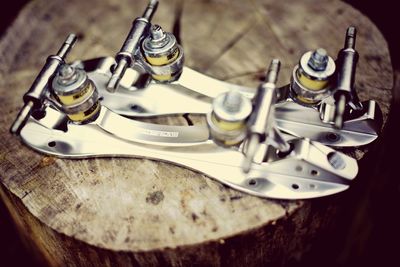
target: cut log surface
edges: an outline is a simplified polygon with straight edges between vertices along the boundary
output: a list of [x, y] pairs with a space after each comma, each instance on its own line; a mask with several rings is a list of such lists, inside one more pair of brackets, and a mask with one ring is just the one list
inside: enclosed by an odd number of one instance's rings
[[[67, 265], [85, 266], [168, 265], [178, 266], [196, 264], [216, 266], [227, 264], [231, 266], [281, 264], [300, 258], [320, 231], [335, 221], [336, 203], [343, 195], [310, 201], [278, 201], [251, 196], [229, 188], [199, 173], [166, 163], [143, 159], [111, 158], [75, 160], [60, 159], [40, 154], [25, 146], [7, 131], [22, 104], [22, 96], [32, 83], [48, 55], [54, 54], [69, 32], [78, 33], [79, 40], [69, 57], [69, 61], [114, 55], [120, 48], [129, 30], [133, 19], [142, 14], [147, 1], [109, 0], [80, 1], [76, 0], [60, 1], [35, 0], [26, 5], [0, 42], [0, 81], [2, 110], [0, 134], [0, 152], [1, 198], [6, 204], [24, 240], [37, 252], [43, 263], [54, 266]], [[361, 100], [374, 99], [380, 104], [386, 122], [390, 104], [393, 74], [387, 45], [382, 35], [369, 19], [350, 6], [340, 1], [322, 0], [293, 1], [255, 0], [251, 1], [231, 0], [190, 0], [186, 1], [162, 1], [153, 20], [169, 31], [179, 32], [179, 38], [185, 50], [186, 65], [221, 80], [256, 87], [271, 58], [280, 58], [282, 63], [279, 85], [288, 84], [292, 70], [303, 52], [323, 46], [334, 58], [343, 45], [345, 30], [351, 24], [359, 29], [357, 45], [360, 56], [357, 72], [356, 84]], [[174, 116], [157, 122], [187, 125], [187, 119], [182, 116]], [[368, 152], [367, 147], [349, 152], [359, 160]], [[200, 116], [190, 116], [195, 123], [205, 123]]]

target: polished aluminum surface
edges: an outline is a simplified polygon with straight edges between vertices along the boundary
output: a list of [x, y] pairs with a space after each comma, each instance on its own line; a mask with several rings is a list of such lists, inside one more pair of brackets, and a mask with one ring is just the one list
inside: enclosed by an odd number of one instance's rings
[[[169, 128], [167, 132], [179, 132], [179, 135], [165, 136], [161, 134], [148, 134], [148, 128], [158, 133], [166, 126], [156, 126], [145, 123], [138, 123], [122, 117], [103, 107], [99, 118], [94, 122], [84, 125], [76, 125], [68, 122], [66, 131], [54, 129], [58, 125], [66, 123], [65, 115], [49, 107], [44, 118], [37, 121], [31, 117], [21, 132], [21, 138], [27, 145], [40, 152], [64, 158], [82, 158], [115, 156], [126, 157], [138, 157], [165, 161], [192, 169], [200, 172], [234, 188], [257, 196], [282, 199], [303, 199], [320, 197], [337, 193], [347, 189], [352, 179], [356, 176], [358, 169], [356, 160], [321, 144], [304, 139], [294, 139], [290, 141], [293, 147], [292, 152], [288, 155], [282, 156], [268, 149], [266, 145], [260, 145], [258, 154], [261, 154], [261, 162], [253, 162], [249, 173], [243, 173], [241, 166], [245, 155], [238, 149], [229, 149], [218, 146], [206, 137], [207, 128], [188, 130], [194, 126], [186, 126], [175, 128]], [[186, 145], [176, 142], [180, 138], [185, 139]]]

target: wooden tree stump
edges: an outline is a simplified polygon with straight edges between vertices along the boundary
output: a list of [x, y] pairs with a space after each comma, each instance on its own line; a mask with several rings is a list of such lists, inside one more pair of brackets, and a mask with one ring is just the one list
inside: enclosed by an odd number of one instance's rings
[[[68, 59], [86, 59], [115, 54], [119, 49], [135, 17], [141, 15], [146, 1], [111, 0], [81, 1], [54, 1], [36, 0], [26, 5], [0, 42], [0, 80], [2, 111], [0, 137], [0, 170], [1, 178], [0, 194], [27, 245], [34, 250], [43, 264], [54, 266], [114, 266], [141, 265], [180, 266], [197, 265], [220, 266], [277, 266], [301, 259], [319, 233], [334, 223], [340, 201], [345, 194], [309, 201], [279, 201], [259, 198], [235, 191], [201, 174], [169, 164], [150, 160], [117, 158], [78, 160], [57, 159], [34, 152], [8, 133], [8, 129], [22, 104], [21, 98], [34, 79], [48, 54], [55, 52], [68, 33], [75, 32], [81, 38]], [[361, 100], [374, 99], [379, 102], [386, 122], [390, 102], [393, 75], [387, 45], [381, 34], [368, 18], [350, 6], [339, 1], [210, 0], [190, 0], [186, 1], [163, 1], [153, 20], [167, 30], [180, 29], [180, 39], [184, 47], [188, 66], [220, 79], [256, 87], [268, 63], [273, 58], [280, 58], [283, 63], [279, 80], [280, 85], [288, 83], [291, 71], [303, 52], [322, 46], [334, 57], [343, 44], [345, 30], [350, 24], [359, 28], [357, 47], [360, 53], [356, 83]], [[173, 116], [162, 122], [186, 124], [187, 120], [180, 116]], [[349, 152], [359, 160], [368, 152], [366, 147]], [[192, 120], [198, 123], [201, 119], [193, 116]]]

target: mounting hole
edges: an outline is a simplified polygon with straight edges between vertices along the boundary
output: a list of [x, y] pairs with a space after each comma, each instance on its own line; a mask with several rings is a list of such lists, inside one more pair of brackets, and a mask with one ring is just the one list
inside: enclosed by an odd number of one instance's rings
[[277, 151], [277, 153], [276, 153], [278, 157], [279, 158], [283, 158], [287, 156], [292, 152], [294, 148], [294, 144], [290, 143], [289, 146], [290, 146], [288, 150], [289, 151]]
[[113, 73], [115, 69], [116, 65], [117, 64], [114, 64], [110, 66], [110, 72], [112, 72]]
[[82, 40], [85, 38], [85, 34], [81, 32], [77, 33], [77, 39], [81, 41]]
[[301, 172], [303, 170], [302, 166], [299, 165], [295, 167], [295, 170], [299, 172]]
[[103, 101], [104, 99], [104, 97], [102, 96], [101, 97], [100, 96], [98, 100], [100, 101]]
[[311, 175], [315, 176], [319, 175], [319, 172], [318, 171], [313, 169], [314, 170], [311, 170], [310, 174], [311, 172]]
[[248, 185], [251, 186], [256, 186], [257, 184], [257, 180], [253, 179], [251, 179], [248, 181]]
[[138, 105], [134, 104], [132, 104], [131, 106], [130, 104], [130, 109], [135, 112], [140, 113], [141, 113], [145, 112], [145, 109]]
[[32, 117], [36, 119], [37, 120], [39, 120], [45, 117], [46, 115], [46, 111], [44, 110], [37, 109], [32, 112]]
[[48, 143], [48, 146], [51, 147], [55, 147], [56, 146], [56, 142], [54, 141], [52, 141]]
[[326, 134], [326, 139], [330, 142], [336, 142], [340, 139], [340, 135], [332, 132]]
[[299, 189], [299, 185], [297, 184], [292, 184], [292, 187], [294, 190], [298, 190]]

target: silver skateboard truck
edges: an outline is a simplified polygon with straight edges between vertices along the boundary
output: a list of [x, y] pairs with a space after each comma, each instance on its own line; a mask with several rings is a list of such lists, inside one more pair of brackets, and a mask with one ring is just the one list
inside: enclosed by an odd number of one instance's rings
[[[343, 128], [344, 121], [349, 120], [349, 118], [355, 118], [364, 112], [366, 106], [368, 108], [373, 104], [371, 101], [363, 103], [360, 102], [354, 85], [356, 68], [358, 57], [358, 53], [355, 49], [356, 37], [357, 29], [353, 27], [349, 27], [346, 33], [346, 37], [344, 47], [338, 54], [337, 63], [339, 67], [336, 76], [336, 82], [334, 90], [331, 97], [334, 101], [331, 99], [322, 102], [320, 107], [321, 119], [325, 122], [333, 124], [337, 128]], [[333, 101], [334, 105], [331, 104]]]
[[133, 21], [131, 29], [120, 51], [116, 56], [116, 63], [113, 67], [112, 75], [107, 84], [107, 91], [114, 92], [119, 86], [120, 81], [125, 74], [127, 68], [133, 67], [135, 62], [135, 56], [138, 50], [140, 44], [144, 36], [148, 34], [151, 19], [156, 11], [158, 6], [158, 0], [151, 0], [148, 5], [142, 16], [137, 18]]
[[[360, 102], [354, 86], [356, 67], [358, 58], [358, 54], [355, 49], [356, 35], [356, 29], [350, 26], [347, 30], [344, 48], [340, 50], [336, 63], [332, 58], [328, 56], [326, 51], [320, 48], [314, 51], [309, 51], [302, 56], [298, 65], [294, 68], [290, 85], [282, 89], [283, 94], [287, 94], [288, 98], [301, 105], [315, 110], [314, 115], [316, 119], [316, 112], [320, 113], [320, 120], [319, 125], [332, 125], [331, 128], [337, 130], [326, 134], [327, 138], [332, 140], [332, 142], [339, 142], [343, 136], [342, 132], [351, 132], [355, 133], [352, 140], [348, 140], [354, 147], [358, 143], [368, 143], [373, 141], [377, 137], [382, 125], [382, 114], [380, 109], [376, 102], [372, 100]], [[287, 102], [286, 107], [293, 107], [292, 114], [298, 109], [298, 115], [305, 115], [302, 108], [295, 107]]]
[[[326, 196], [346, 190], [357, 174], [358, 168], [356, 160], [331, 148], [305, 138], [296, 138], [281, 133], [274, 127], [274, 103], [276, 99], [275, 81], [279, 70], [279, 61], [274, 60], [270, 67], [267, 81], [258, 88], [257, 95], [252, 102], [242, 95], [228, 92], [222, 99], [222, 105], [216, 97], [214, 107], [208, 116], [212, 119], [208, 126], [182, 126], [151, 124], [124, 117], [112, 111], [101, 103], [97, 85], [84, 70], [64, 63], [48, 72], [42, 84], [43, 88], [38, 99], [42, 104], [34, 108], [41, 116], [29, 116], [20, 127], [20, 137], [25, 144], [38, 152], [63, 158], [123, 157], [146, 158], [165, 161], [200, 172], [238, 190], [262, 197], [282, 199], [305, 199]], [[236, 101], [244, 101], [239, 106]], [[213, 131], [215, 127], [223, 131]]]
[[135, 18], [130, 31], [121, 49], [115, 58], [116, 62], [112, 67], [112, 75], [107, 84], [106, 88], [110, 93], [114, 93], [119, 87], [121, 80], [125, 75], [126, 70], [129, 68], [135, 69], [143, 75], [149, 74], [154, 81], [165, 83], [169, 83], [178, 79], [181, 74], [184, 60], [182, 47], [178, 44], [174, 35], [163, 30], [159, 25], [151, 25], [150, 22], [158, 6], [158, 0], [151, 0], [148, 5], [142, 17]]
[[46, 88], [49, 81], [58, 69], [60, 65], [64, 63], [65, 58], [72, 48], [76, 42], [77, 38], [74, 34], [70, 34], [60, 48], [56, 55], [52, 55], [48, 57], [46, 62], [42, 69], [35, 80], [31, 87], [28, 91], [23, 97], [24, 105], [21, 109], [11, 127], [10, 132], [14, 134], [18, 134], [34, 110], [40, 110], [42, 107], [44, 98], [46, 93], [47, 93]]

